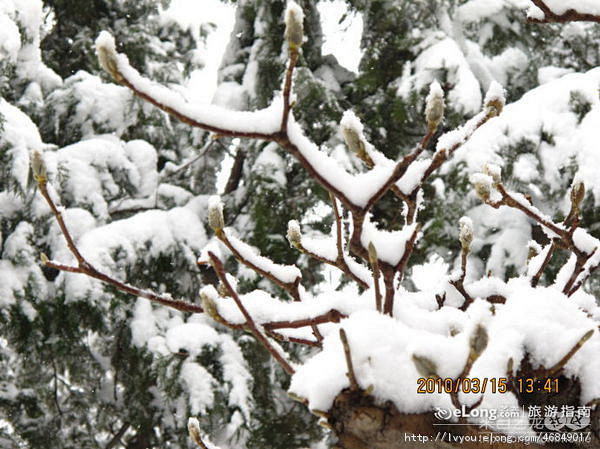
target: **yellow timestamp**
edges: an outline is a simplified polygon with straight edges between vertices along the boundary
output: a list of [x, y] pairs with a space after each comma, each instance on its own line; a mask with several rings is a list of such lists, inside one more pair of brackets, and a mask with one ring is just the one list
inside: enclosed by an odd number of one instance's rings
[[506, 377], [492, 378], [464, 377], [466, 378], [422, 378], [417, 378], [417, 394], [446, 393], [483, 393], [487, 392], [496, 393], [505, 393], [511, 391], [519, 394], [544, 393], [559, 393], [559, 378], [516, 378], [510, 379]]

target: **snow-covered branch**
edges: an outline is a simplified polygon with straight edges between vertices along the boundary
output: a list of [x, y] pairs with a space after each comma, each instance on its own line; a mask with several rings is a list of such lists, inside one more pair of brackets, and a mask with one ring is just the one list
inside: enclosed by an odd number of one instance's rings
[[537, 285], [556, 248], [560, 247], [572, 253], [572, 257], [563, 267], [557, 277], [556, 285], [560, 287], [564, 293], [570, 296], [577, 291], [588, 277], [600, 264], [600, 241], [578, 226], [579, 221], [580, 207], [585, 195], [585, 188], [581, 182], [576, 182], [571, 191], [571, 208], [570, 212], [562, 223], [556, 223], [537, 208], [523, 194], [508, 191], [500, 181], [500, 168], [490, 165], [486, 165], [483, 173], [477, 173], [473, 175], [471, 180], [480, 199], [489, 205], [495, 208], [506, 206], [519, 210], [540, 225], [551, 242], [531, 260], [528, 270], [532, 286]]
[[583, 21], [600, 22], [600, 4], [593, 0], [586, 1], [570, 0], [531, 0], [534, 5], [530, 6], [527, 12], [528, 20], [537, 23], [564, 22]]
[[45, 254], [41, 254], [41, 261], [46, 266], [57, 270], [83, 274], [101, 281], [114, 287], [119, 290], [132, 295], [148, 299], [153, 302], [167, 306], [181, 311], [193, 313], [202, 313], [203, 309], [198, 305], [181, 300], [174, 299], [168, 295], [163, 295], [147, 290], [139, 288], [118, 280], [102, 272], [89, 263], [79, 250], [73, 238], [63, 217], [61, 206], [57, 206], [52, 197], [48, 189], [45, 164], [43, 157], [39, 152], [34, 152], [31, 165], [34, 176], [41, 194], [50, 208], [58, 224], [62, 234], [66, 241], [68, 249], [76, 259], [77, 265], [73, 266], [66, 265], [57, 261], [49, 260]]

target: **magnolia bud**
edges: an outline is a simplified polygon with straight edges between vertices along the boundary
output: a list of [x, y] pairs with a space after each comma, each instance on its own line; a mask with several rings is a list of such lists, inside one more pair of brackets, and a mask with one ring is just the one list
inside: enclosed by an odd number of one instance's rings
[[469, 251], [471, 243], [473, 239], [473, 227], [472, 220], [467, 217], [462, 217], [459, 221], [459, 240], [464, 251]]
[[488, 344], [488, 335], [487, 331], [483, 325], [478, 324], [475, 329], [470, 339], [470, 346], [471, 352], [474, 357], [475, 358], [479, 357], [486, 348]]
[[288, 223], [287, 234], [287, 238], [291, 246], [295, 247], [299, 249], [301, 248], [301, 242], [302, 236], [299, 223], [295, 220], [290, 220]]
[[346, 111], [343, 115], [340, 125], [340, 130], [343, 138], [348, 148], [362, 159], [366, 155], [365, 146], [362, 136], [363, 126], [357, 116], [351, 111]]
[[500, 115], [502, 111], [505, 104], [505, 91], [503, 87], [495, 81], [491, 83], [484, 100], [484, 107], [487, 117], [490, 118]]
[[378, 258], [377, 251], [373, 243], [371, 241], [368, 246], [368, 255], [369, 263], [370, 263], [372, 267], [374, 267], [378, 266]]
[[119, 72], [117, 61], [117, 55], [114, 38], [106, 31], [102, 31], [96, 40], [96, 51], [99, 63], [104, 70], [112, 76], [115, 80], [120, 81], [122, 77]]
[[199, 422], [197, 418], [190, 417], [188, 420], [187, 426], [190, 437], [199, 447], [203, 447]]
[[219, 284], [217, 286], [217, 290], [218, 294], [222, 297], [227, 297], [231, 296], [229, 291], [225, 285], [221, 282], [219, 282]]
[[49, 261], [49, 259], [45, 253], [41, 253], [40, 256], [40, 258], [42, 265], [47, 265]]
[[223, 206], [219, 196], [210, 196], [208, 207], [208, 221], [209, 225], [213, 230], [216, 233], [220, 232], [224, 227]]
[[438, 82], [435, 81], [431, 83], [429, 93], [426, 99], [425, 117], [429, 131], [435, 131], [442, 120], [443, 120], [445, 107], [443, 90]]
[[585, 196], [585, 186], [583, 182], [577, 180], [574, 184], [571, 190], [570, 194], [571, 202], [578, 210]]
[[217, 306], [215, 302], [207, 292], [201, 290], [200, 293], [201, 305], [205, 313], [209, 316], [215, 321], [222, 324], [227, 324], [223, 317], [219, 314]]
[[435, 363], [426, 357], [420, 356], [413, 354], [412, 356], [412, 360], [419, 374], [424, 377], [429, 378], [435, 378], [439, 377], [437, 373], [437, 367]]
[[289, 45], [290, 50], [295, 52], [302, 46], [304, 34], [303, 31], [303, 27], [304, 13], [300, 6], [295, 1], [289, 1], [288, 4], [285, 15], [285, 20], [286, 28], [285, 35]]
[[35, 150], [32, 154], [30, 162], [32, 170], [34, 177], [37, 182], [45, 182], [47, 173], [45, 163], [42, 155], [39, 151]]
[[471, 181], [474, 185], [477, 196], [484, 202], [488, 201], [490, 197], [493, 180], [491, 176], [481, 173], [474, 173], [471, 177]]
[[487, 163], [485, 163], [483, 169], [483, 173], [491, 177], [493, 181], [494, 184], [499, 184], [501, 181], [501, 167], [495, 164]]

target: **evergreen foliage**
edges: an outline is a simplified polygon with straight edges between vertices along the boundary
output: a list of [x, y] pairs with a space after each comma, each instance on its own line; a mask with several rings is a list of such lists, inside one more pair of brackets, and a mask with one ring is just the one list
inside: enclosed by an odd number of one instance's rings
[[[304, 234], [324, 238], [335, 221], [321, 211], [331, 203], [328, 193], [277, 145], [260, 141], [218, 138], [179, 122], [135, 97], [128, 88], [110, 83], [98, 64], [92, 43], [101, 30], [109, 30], [134, 67], [148, 77], [169, 85], [183, 85], [191, 72], [203, 65], [196, 51], [209, 29], [186, 30], [160, 17], [165, 0], [8, 0], [0, 11], [0, 163], [0, 447], [107, 448], [118, 434], [127, 449], [189, 447], [184, 428], [188, 415], [201, 415], [201, 426], [223, 447], [280, 448], [316, 447], [325, 436], [305, 408], [287, 400], [288, 377], [245, 332], [228, 330], [212, 320], [150, 305], [77, 274], [59, 272], [39, 265], [40, 252], [65, 263], [72, 259], [53, 216], [37, 192], [29, 168], [30, 152], [44, 149], [49, 176], [64, 209], [64, 216], [83, 253], [112, 275], [135, 285], [195, 301], [201, 286], [214, 281], [214, 275], [199, 268], [195, 261], [211, 238], [205, 224], [208, 195], [215, 193], [216, 176], [226, 151], [234, 160], [224, 196], [226, 224], [236, 229], [240, 237], [277, 262], [300, 266], [308, 289], [317, 290], [325, 279], [322, 265], [292, 249], [284, 237], [289, 219], [301, 217]], [[368, 140], [392, 160], [408, 153], [425, 132], [424, 101], [431, 81], [439, 79], [448, 99], [445, 121], [437, 135], [456, 127], [479, 110], [482, 97], [493, 80], [501, 82], [515, 103], [533, 88], [571, 72], [584, 72], [600, 64], [600, 30], [591, 24], [537, 25], [524, 22], [522, 9], [529, 1], [496, 1], [486, 10], [477, 1], [433, 0], [419, 2], [346, 0], [348, 9], [363, 17], [362, 58], [358, 75], [342, 68], [333, 56], [320, 54], [323, 38], [316, 2], [303, 0], [305, 41], [294, 80], [298, 103], [293, 112], [309, 137], [353, 173], [364, 169], [363, 162], [349, 154], [337, 129], [344, 110], [352, 109], [362, 120]], [[524, 270], [527, 240], [548, 241], [534, 225], [518, 214], [487, 213], [471, 193], [469, 175], [481, 169], [466, 148], [447, 164], [424, 190], [426, 208], [418, 212], [425, 234], [412, 260], [416, 267], [442, 263], [459, 268], [458, 218], [469, 214], [480, 231], [471, 251], [475, 257], [473, 278], [489, 272], [505, 280]], [[235, 26], [219, 74], [219, 85], [214, 102], [230, 109], [251, 110], [266, 107], [282, 87], [287, 57], [284, 40], [284, 0], [237, 0]], [[569, 188], [585, 167], [576, 152], [558, 167], [548, 162], [548, 154], [564, 145], [548, 120], [538, 130], [515, 141], [509, 122], [489, 155], [504, 160], [504, 175], [558, 221], [569, 214]], [[376, 221], [388, 230], [404, 226], [401, 201], [389, 194], [373, 209]], [[584, 126], [591, 116], [592, 102], [585, 92], [573, 89], [566, 104], [570, 127]], [[229, 261], [228, 269], [240, 279], [240, 293], [261, 289], [283, 296], [284, 291]], [[595, 184], [582, 206], [582, 226], [598, 237], [599, 209]], [[543, 280], [552, 280], [565, 260], [553, 260]], [[285, 345], [297, 360], [304, 360], [312, 351]], [[600, 286], [593, 278], [586, 288], [598, 297]], [[528, 166], [539, 167], [534, 176], [525, 173]]]

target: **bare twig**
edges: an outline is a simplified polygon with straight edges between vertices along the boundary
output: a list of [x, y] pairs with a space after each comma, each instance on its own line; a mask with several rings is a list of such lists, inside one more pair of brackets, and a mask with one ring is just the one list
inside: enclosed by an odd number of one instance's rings
[[214, 233], [220, 241], [222, 241], [233, 254], [238, 261], [247, 266], [257, 273], [279, 286], [289, 293], [295, 301], [300, 301], [299, 287], [301, 278], [299, 277], [292, 282], [286, 282], [269, 272], [261, 268], [243, 256], [238, 250], [235, 245], [232, 244], [224, 229], [219, 232]]
[[334, 309], [333, 309], [325, 313], [312, 318], [308, 318], [288, 321], [279, 321], [264, 323], [263, 326], [266, 330], [271, 330], [289, 328], [299, 328], [318, 324], [331, 323], [336, 323], [347, 316]]
[[211, 252], [208, 253], [212, 266], [220, 280], [235, 302], [246, 321], [246, 325], [249, 329], [288, 374], [292, 375], [295, 371], [285, 358], [280, 353], [269, 341], [262, 331], [258, 327], [249, 313], [243, 304], [239, 296], [227, 278], [224, 267], [220, 259]]
[[373, 274], [374, 285], [375, 295], [375, 302], [376, 310], [380, 312], [382, 311], [382, 299], [381, 295], [379, 282], [381, 275], [377, 254], [375, 247], [371, 242], [368, 247], [369, 259], [371, 266]]
[[557, 374], [583, 345], [593, 336], [594, 330], [592, 329], [585, 333], [565, 356], [553, 366], [547, 370], [548, 377], [551, 377]]
[[351, 390], [355, 391], [359, 390], [359, 387], [354, 370], [350, 349], [348, 341], [347, 336], [344, 329], [340, 327], [339, 333], [340, 339], [342, 343], [346, 362], [348, 371], [347, 376], [350, 382], [350, 386]]
[[536, 287], [549, 262], [551, 259], [556, 248], [556, 244], [554, 240], [553, 240], [549, 249], [540, 267], [536, 273], [532, 278], [530, 283], [532, 287]]

